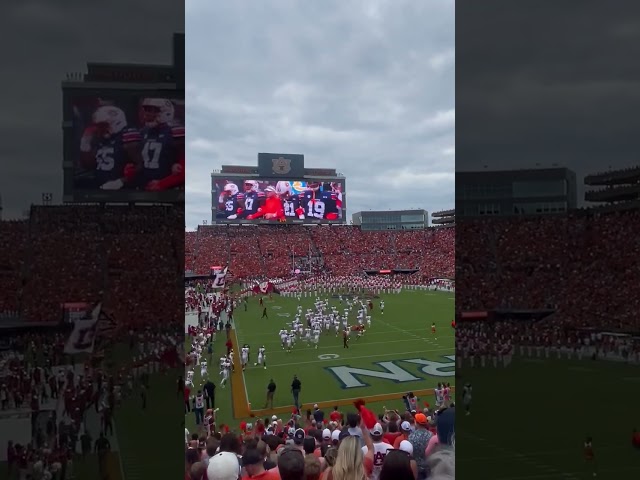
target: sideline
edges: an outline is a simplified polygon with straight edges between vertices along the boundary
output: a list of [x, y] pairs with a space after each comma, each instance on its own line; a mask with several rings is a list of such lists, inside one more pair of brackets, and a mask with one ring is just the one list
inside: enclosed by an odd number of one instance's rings
[[245, 418], [250, 416], [250, 409], [243, 370], [242, 371], [241, 360], [239, 354], [238, 342], [235, 328], [231, 328], [230, 338], [233, 346], [233, 359], [235, 370], [231, 375], [231, 387], [233, 411], [233, 416], [236, 418]]
[[[395, 400], [400, 400], [406, 392], [399, 393], [383, 394], [328, 401], [317, 402], [319, 408], [332, 408], [335, 406], [341, 406], [352, 405], [357, 399], [363, 399], [366, 404], [374, 402], [385, 402]], [[261, 409], [251, 411], [251, 415], [258, 417], [263, 417], [278, 414], [291, 413], [295, 405], [288, 405], [273, 408], [275, 409]], [[413, 390], [415, 396], [422, 397], [428, 396], [434, 394], [434, 389]], [[313, 409], [314, 402], [301, 405], [301, 410], [305, 410], [305, 407]], [[455, 397], [455, 386], [451, 386], [451, 390], [453, 394], [452, 396]]]

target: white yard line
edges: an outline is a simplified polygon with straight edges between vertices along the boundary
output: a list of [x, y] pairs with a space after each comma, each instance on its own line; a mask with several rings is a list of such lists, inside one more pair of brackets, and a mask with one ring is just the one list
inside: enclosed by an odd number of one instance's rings
[[[357, 356], [353, 357], [341, 357], [324, 360], [318, 359], [312, 361], [296, 362], [291, 362], [269, 365], [268, 368], [288, 366], [294, 366], [306, 364], [314, 364], [335, 361], [339, 361], [343, 362], [353, 360], [369, 358], [388, 357], [396, 357], [417, 354], [423, 354], [429, 352], [451, 352], [452, 348], [439, 348], [437, 349], [432, 349], [403, 352], [397, 352], [381, 354]], [[248, 367], [249, 369], [258, 367]], [[403, 360], [401, 357], [397, 360]]]
[[[394, 343], [405, 343], [419, 341], [425, 341], [421, 338], [408, 338], [410, 339], [394, 340], [387, 341], [381, 342], [360, 342], [364, 345], [380, 345]], [[339, 348], [343, 345], [341, 343], [333, 345], [320, 346], [315, 350], [330, 349]], [[262, 342], [261, 345], [276, 345], [280, 347], [282, 342], [276, 341], [270, 342]], [[319, 342], [323, 342], [322, 338], [331, 337], [336, 338], [335, 335], [331, 335], [327, 336], [322, 336]], [[298, 340], [295, 345], [307, 344], [302, 340]], [[276, 352], [280, 349], [271, 349], [271, 354]], [[367, 334], [360, 338], [365, 338], [369, 335]], [[314, 345], [310, 343], [309, 345]]]

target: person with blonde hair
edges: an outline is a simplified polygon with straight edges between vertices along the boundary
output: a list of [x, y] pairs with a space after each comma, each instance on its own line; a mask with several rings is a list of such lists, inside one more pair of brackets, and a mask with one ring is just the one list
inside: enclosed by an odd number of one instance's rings
[[363, 460], [364, 455], [358, 437], [352, 436], [347, 436], [341, 441], [338, 452], [335, 464], [331, 471], [331, 480], [366, 480], [366, 477]]

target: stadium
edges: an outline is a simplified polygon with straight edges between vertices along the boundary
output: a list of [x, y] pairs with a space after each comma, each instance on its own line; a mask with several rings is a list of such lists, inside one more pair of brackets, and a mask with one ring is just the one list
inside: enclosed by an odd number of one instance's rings
[[[248, 436], [253, 431], [281, 436], [294, 433], [295, 425], [321, 433], [324, 426], [333, 429], [351, 413], [358, 413], [353, 403], [360, 399], [375, 413], [392, 415], [395, 410], [412, 422], [416, 411], [436, 412], [435, 387], [442, 396], [453, 390], [455, 358], [454, 331], [454, 211], [438, 212], [433, 215], [445, 225], [425, 228], [426, 211], [366, 212], [355, 225], [347, 225], [346, 204], [349, 197], [348, 181], [333, 169], [306, 169], [303, 155], [259, 153], [257, 167], [225, 166], [212, 174], [212, 223], [185, 233], [185, 329], [187, 360], [185, 394], [185, 425], [195, 443], [219, 432], [231, 431]], [[266, 218], [259, 206], [247, 214], [248, 203], [241, 200], [253, 197], [280, 201], [273, 217]], [[335, 212], [334, 216], [305, 215], [319, 211]], [[275, 388], [272, 396], [266, 393], [271, 383]], [[301, 384], [294, 396], [296, 377]], [[297, 202], [290, 209], [286, 202]]]
[[[176, 380], [182, 370], [182, 295], [184, 202], [184, 159], [178, 147], [185, 130], [179, 124], [185, 92], [173, 66], [89, 63], [85, 74], [70, 73], [62, 83], [64, 156], [59, 163], [64, 176], [61, 202], [50, 193], [42, 193], [42, 205], [32, 205], [23, 218], [0, 220], [0, 445], [0, 478], [107, 478], [117, 480], [164, 476], [164, 467], [157, 462], [140, 463], [139, 459], [170, 455], [177, 447], [168, 443], [154, 446], [134, 440], [142, 431], [153, 438], [166, 432], [166, 427], [150, 420], [180, 409], [182, 400], [159, 392], [176, 390]], [[130, 135], [127, 150], [139, 159], [149, 147], [156, 129], [167, 129], [169, 119], [172, 123], [171, 156], [158, 156], [158, 166], [166, 160], [164, 175], [173, 182], [148, 189], [152, 176], [134, 170], [129, 187], [113, 188], [123, 177], [125, 165], [117, 158], [122, 148], [108, 149]], [[116, 129], [107, 129], [102, 116], [106, 108], [119, 122]], [[81, 165], [80, 156], [93, 156], [100, 168], [91, 169]], [[184, 52], [184, 35], [174, 38], [174, 53]], [[146, 114], [164, 112], [164, 124]], [[104, 178], [107, 167], [113, 167], [113, 178]], [[137, 174], [148, 177], [136, 182]], [[158, 95], [167, 100], [159, 104]]]
[[[575, 202], [575, 189], [562, 183], [576, 177], [565, 169], [545, 170], [539, 177], [535, 171], [494, 174], [485, 171], [465, 178], [473, 180], [467, 185], [456, 184], [457, 195], [474, 191], [483, 193], [477, 204], [493, 204], [492, 215], [457, 215], [457, 243], [466, 247], [456, 259], [457, 384], [471, 385], [476, 393], [470, 415], [460, 417], [457, 464], [459, 471], [479, 479], [496, 479], [495, 464], [499, 461], [506, 478], [532, 479], [627, 478], [638, 476], [637, 453], [632, 446], [633, 429], [638, 425], [637, 395], [638, 369], [640, 362], [640, 333], [634, 289], [640, 282], [640, 270], [627, 259], [638, 249], [637, 228], [640, 217], [637, 177], [638, 168], [593, 174], [585, 176], [587, 209], [566, 207]], [[515, 192], [510, 182], [523, 184], [547, 195], [509, 196], [503, 192]], [[478, 212], [469, 194], [465, 206], [468, 213]], [[519, 418], [520, 422], [502, 422], [500, 418]], [[615, 398], [613, 408], [608, 408], [610, 394]], [[512, 215], [509, 206], [517, 207], [519, 213]], [[496, 404], [497, 395], [505, 399]]]

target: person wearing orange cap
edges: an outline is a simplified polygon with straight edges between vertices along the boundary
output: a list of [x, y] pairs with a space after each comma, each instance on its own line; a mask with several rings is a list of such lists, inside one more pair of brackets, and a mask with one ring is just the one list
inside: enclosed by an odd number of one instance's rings
[[418, 470], [418, 480], [426, 478], [428, 470], [425, 452], [430, 440], [433, 435], [429, 430], [428, 427], [429, 426], [427, 417], [422, 413], [417, 413], [414, 418], [415, 422], [415, 430], [409, 435], [408, 440], [413, 446], [414, 457]]

